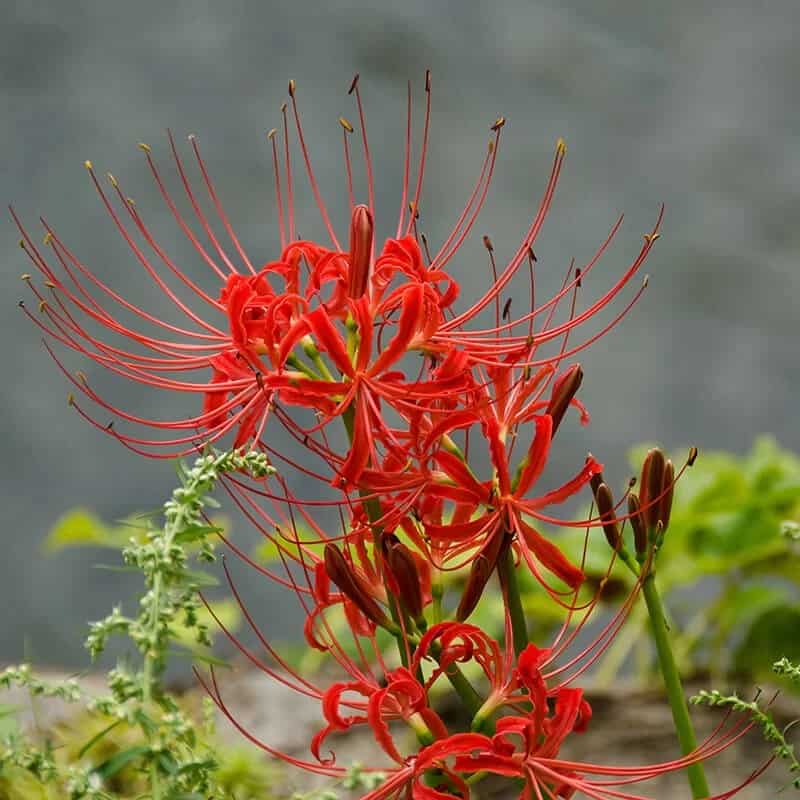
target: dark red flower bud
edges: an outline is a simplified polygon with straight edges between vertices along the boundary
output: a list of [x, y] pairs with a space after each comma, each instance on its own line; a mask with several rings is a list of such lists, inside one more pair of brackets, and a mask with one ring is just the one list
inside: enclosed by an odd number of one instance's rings
[[511, 537], [506, 535], [492, 537], [476, 557], [473, 562], [464, 592], [456, 612], [456, 621], [463, 622], [469, 617], [476, 607], [493, 572], [499, 559], [511, 544]]
[[415, 619], [421, 616], [423, 608], [423, 602], [420, 578], [416, 562], [410, 549], [393, 535], [386, 535], [383, 540], [383, 545], [385, 562], [396, 585], [400, 600], [407, 612]]
[[634, 544], [637, 555], [642, 555], [647, 551], [648, 541], [646, 525], [643, 515], [640, 510], [640, 504], [639, 499], [635, 493], [628, 494], [628, 512], [630, 516], [630, 521], [634, 536]]
[[603, 529], [607, 540], [612, 549], [617, 550], [620, 544], [620, 535], [618, 526], [615, 517], [614, 503], [613, 496], [610, 489], [605, 483], [601, 483], [598, 487], [595, 493], [595, 498], [603, 525]]
[[369, 280], [372, 257], [374, 226], [372, 214], [366, 205], [358, 205], [354, 208], [351, 220], [350, 237], [350, 249], [349, 256], [350, 266], [348, 288], [348, 297], [357, 299], [363, 296], [367, 290]]
[[658, 499], [662, 493], [665, 463], [663, 452], [657, 447], [649, 450], [643, 463], [640, 481], [640, 501], [646, 525], [650, 529], [654, 528], [659, 519], [661, 505]]
[[673, 492], [675, 481], [674, 466], [671, 460], [667, 460], [664, 467], [662, 487], [662, 496], [659, 507], [658, 519], [662, 522], [664, 532], [668, 527], [673, 499]]
[[[593, 495], [596, 495], [598, 487], [604, 482], [604, 478], [602, 472], [597, 472], [591, 476], [589, 483], [592, 491]], [[586, 461], [588, 462], [593, 459], [592, 453], [588, 453]]]
[[327, 543], [324, 550], [324, 561], [327, 574], [345, 596], [369, 619], [381, 627], [390, 627], [391, 623], [382, 609], [372, 596], [368, 587], [365, 583], [355, 572], [344, 556], [335, 545]]
[[583, 376], [582, 367], [576, 363], [555, 380], [550, 400], [547, 407], [546, 413], [552, 417], [552, 434], [555, 434], [572, 400], [580, 387]]

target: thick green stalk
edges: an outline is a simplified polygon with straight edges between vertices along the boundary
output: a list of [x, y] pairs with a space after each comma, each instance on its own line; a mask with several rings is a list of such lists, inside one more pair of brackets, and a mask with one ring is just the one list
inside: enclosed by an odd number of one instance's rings
[[527, 628], [514, 562], [513, 551], [511, 547], [506, 547], [498, 562], [498, 574], [505, 593], [506, 602], [511, 621], [515, 654], [519, 655], [529, 644]]
[[[642, 590], [649, 614], [660, 667], [672, 713], [673, 719], [682, 752], [685, 756], [697, 747], [697, 741], [689, 715], [686, 699], [670, 642], [664, 607], [656, 586], [654, 574], [649, 573], [642, 583]], [[710, 794], [703, 764], [699, 762], [687, 767], [687, 777], [695, 800], [708, 797]]]

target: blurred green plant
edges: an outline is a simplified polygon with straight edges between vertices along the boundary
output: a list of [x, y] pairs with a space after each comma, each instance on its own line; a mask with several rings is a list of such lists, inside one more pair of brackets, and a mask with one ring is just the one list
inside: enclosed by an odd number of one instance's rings
[[[723, 452], [702, 453], [692, 468], [686, 470], [676, 488], [665, 549], [658, 573], [660, 592], [682, 624], [673, 626], [673, 645], [680, 672], [688, 678], [707, 672], [714, 680], [737, 676], [749, 682], [771, 676], [773, 662], [781, 655], [800, 661], [800, 560], [795, 557], [799, 547], [796, 534], [800, 517], [800, 458], [780, 448], [771, 437], [758, 438], [749, 454], [742, 457]], [[596, 676], [601, 684], [613, 681], [624, 665], [633, 666], [640, 681], [648, 681], [653, 669], [653, 654], [644, 632], [648, 615], [640, 602], [607, 654]], [[590, 580], [599, 581], [607, 570], [608, 546], [599, 530], [589, 536], [585, 569]], [[580, 557], [586, 540], [581, 531], [564, 531], [564, 541], [571, 552]], [[613, 576], [617, 591], [628, 591], [634, 578], [626, 569], [617, 569]], [[641, 463], [647, 447], [633, 449], [630, 463]]]
[[127, 655], [107, 675], [108, 694], [98, 697], [86, 697], [75, 680], [50, 685], [38, 679], [27, 664], [0, 672], [0, 688], [19, 687], [33, 696], [52, 696], [82, 706], [63, 729], [42, 734], [22, 730], [13, 708], [0, 708], [0, 796], [14, 800], [32, 797], [101, 800], [145, 796], [154, 800], [241, 800], [265, 796], [270, 778], [264, 767], [237, 751], [224, 749], [163, 685], [164, 672], [175, 647], [196, 658], [211, 659], [209, 629], [198, 590], [217, 582], [193, 564], [215, 560], [210, 536], [219, 530], [208, 523], [204, 509], [216, 506], [209, 494], [218, 479], [226, 472], [243, 470], [258, 478], [272, 471], [264, 454], [235, 452], [200, 456], [190, 469], [179, 464], [180, 485], [162, 508], [163, 526], [155, 527], [151, 514], [110, 529], [84, 510], [65, 516], [49, 536], [45, 547], [52, 550], [84, 543], [121, 548], [126, 570], [142, 574], [146, 586], [135, 616], [127, 616], [117, 607], [105, 619], [92, 623], [85, 644], [94, 660], [105, 648], [110, 637], [125, 637], [140, 658], [137, 667]]

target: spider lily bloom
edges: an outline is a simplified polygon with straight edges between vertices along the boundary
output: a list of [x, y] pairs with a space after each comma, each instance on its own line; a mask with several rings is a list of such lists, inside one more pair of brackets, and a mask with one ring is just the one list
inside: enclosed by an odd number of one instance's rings
[[[479, 548], [480, 553], [494, 551], [498, 540], [510, 536], [514, 538], [514, 547], [540, 582], [554, 595], [558, 591], [548, 585], [541, 573], [540, 566], [560, 579], [573, 591], [583, 582], [583, 572], [568, 560], [554, 544], [542, 536], [526, 519], [536, 517], [541, 509], [572, 497], [603, 467], [592, 458], [588, 459], [579, 473], [561, 487], [533, 498], [527, 496], [545, 468], [554, 432], [553, 417], [546, 413], [536, 413], [543, 405], [538, 399], [546, 373], [525, 382], [521, 381], [509, 391], [506, 368], [495, 376], [495, 395], [491, 397], [486, 388], [477, 409], [444, 420], [430, 435], [430, 441], [477, 422], [487, 443], [493, 472], [492, 480], [480, 482], [462, 458], [442, 446], [432, 454], [441, 478], [432, 481], [426, 489], [429, 495], [452, 501], [454, 509], [450, 522], [427, 522], [424, 530], [431, 540], [451, 549], [456, 554]], [[510, 459], [519, 426], [531, 424], [535, 427], [533, 437], [513, 476]], [[566, 406], [562, 403], [558, 406], [559, 422]]]
[[[358, 482], [367, 450], [373, 467], [387, 451], [402, 452], [381, 413], [381, 403], [391, 404], [403, 419], [414, 413], [412, 404], [431, 411], [459, 401], [465, 387], [453, 376], [447, 382], [431, 372], [450, 357], [472, 369], [515, 360], [521, 368], [553, 364], [587, 346], [622, 317], [630, 303], [604, 328], [551, 356], [541, 356], [538, 347], [562, 341], [604, 311], [638, 271], [656, 239], [660, 219], [620, 278], [594, 303], [555, 325], [552, 312], [586, 280], [618, 229], [619, 222], [579, 274], [574, 270], [554, 297], [513, 317], [498, 311], [514, 277], [531, 261], [532, 248], [549, 210], [566, 151], [560, 141], [540, 205], [508, 263], [496, 266], [487, 291], [455, 310], [461, 289], [448, 268], [461, 259], [487, 195], [495, 167], [504, 120], [497, 120], [474, 187], [452, 229], [437, 251], [429, 253], [418, 228], [429, 133], [430, 77], [425, 76], [426, 111], [415, 179], [412, 175], [412, 103], [409, 95], [403, 183], [395, 232], [375, 256], [375, 230], [386, 224], [375, 216], [373, 172], [357, 80], [351, 88], [356, 98], [367, 177], [367, 205], [356, 205], [349, 139], [356, 128], [342, 118], [347, 198], [351, 212], [350, 246], [340, 245], [311, 164], [296, 103], [295, 83], [290, 83], [291, 111], [284, 105], [282, 134], [270, 132], [281, 252], [257, 260], [250, 257], [234, 231], [193, 136], [191, 146], [216, 222], [204, 210], [171, 134], [169, 141], [180, 183], [192, 212], [187, 217], [179, 208], [148, 146], [142, 147], [157, 188], [177, 227], [220, 288], [215, 293], [181, 267], [154, 237], [142, 211], [124, 193], [118, 180], [109, 174], [110, 190], [103, 188], [90, 162], [86, 165], [104, 208], [144, 274], [171, 303], [176, 317], [171, 320], [137, 305], [92, 272], [46, 222], [46, 248], [39, 247], [14, 213], [24, 249], [43, 281], [43, 289], [26, 275], [42, 314], [27, 312], [51, 341], [73, 350], [119, 377], [157, 389], [198, 397], [182, 419], [150, 419], [113, 406], [82, 377], [69, 376], [77, 392], [117, 420], [113, 429], [75, 401], [81, 414], [136, 451], [164, 457], [187, 453], [232, 434], [235, 446], [264, 442], [263, 433], [276, 402], [310, 404], [325, 420], [352, 413], [356, 454], [328, 454], [336, 475], [351, 485]], [[290, 160], [289, 129], [293, 120], [306, 175], [329, 241], [305, 242], [296, 235], [296, 173]], [[427, 371], [418, 377], [402, 373], [401, 359], [408, 350], [426, 354]], [[481, 314], [495, 306], [495, 325], [483, 326]], [[126, 423], [147, 433], [126, 431]], [[282, 425], [297, 424], [281, 416]]]

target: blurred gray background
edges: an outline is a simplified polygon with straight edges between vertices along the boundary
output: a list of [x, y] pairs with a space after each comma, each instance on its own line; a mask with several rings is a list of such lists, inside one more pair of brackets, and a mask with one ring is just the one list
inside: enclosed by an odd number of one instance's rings
[[[425, 67], [433, 70], [434, 113], [422, 225], [433, 242], [441, 241], [461, 208], [484, 152], [488, 125], [501, 113], [508, 118], [491, 199], [458, 264], [469, 297], [486, 283], [480, 233], [489, 233], [501, 254], [515, 247], [544, 186], [557, 136], [570, 146], [557, 199], [537, 249], [542, 265], [560, 276], [571, 256], [586, 260], [623, 209], [627, 219], [614, 247], [596, 271], [594, 286], [607, 285], [633, 256], [663, 201], [667, 206], [662, 238], [649, 260], [650, 288], [625, 323], [582, 358], [593, 425], [586, 431], [571, 425], [554, 455], [558, 469], [572, 470], [589, 448], [609, 465], [606, 471], [624, 480], [626, 448], [642, 440], [745, 451], [758, 433], [771, 432], [787, 447], [800, 450], [796, 297], [800, 294], [800, 49], [800, 6], [793, 0], [648, 3], [625, 2], [351, 2], [28, 2], [3, 0], [0, 33], [2, 193], [34, 231], [43, 213], [81, 258], [122, 292], [164, 312], [168, 305], [147, 282], [100, 206], [82, 165], [90, 157], [101, 174], [111, 169], [188, 272], [203, 270], [168, 219], [135, 143], [146, 140], [166, 168], [166, 127], [180, 135], [196, 133], [229, 215], [254, 258], [266, 262], [278, 252], [270, 164], [264, 132], [277, 124], [288, 78], [295, 78], [314, 161], [326, 198], [344, 198], [338, 114], [356, 117], [346, 91], [353, 73], [361, 73], [377, 176], [379, 234], [388, 235], [400, 196], [406, 80], [413, 79], [420, 100]], [[30, 270], [11, 221], [2, 226], [2, 435], [2, 521], [0, 661], [22, 658], [79, 666], [86, 662], [80, 644], [87, 620], [132, 597], [138, 583], [92, 567], [114, 557], [92, 550], [42, 557], [41, 538], [66, 507], [86, 504], [108, 520], [157, 505], [174, 482], [170, 464], [142, 461], [81, 421], [66, 405], [67, 385], [15, 303], [25, 294], [18, 274]], [[103, 382], [96, 368], [93, 381], [141, 415], [169, 416], [176, 403], [138, 387]], [[253, 588], [257, 602], [272, 609], [271, 635], [292, 636], [297, 617], [261, 582]], [[301, 234], [318, 232], [317, 216], [306, 192], [298, 200]], [[346, 231], [346, 213], [333, 213], [339, 230]], [[72, 356], [70, 368], [87, 367]]]

